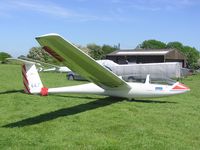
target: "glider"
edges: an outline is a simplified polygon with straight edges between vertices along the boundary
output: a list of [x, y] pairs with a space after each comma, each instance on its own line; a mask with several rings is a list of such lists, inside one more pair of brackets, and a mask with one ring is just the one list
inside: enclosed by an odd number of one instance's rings
[[43, 48], [43, 49], [65, 65], [71, 70], [79, 74], [92, 83], [85, 84], [65, 87], [49, 88], [44, 87], [41, 81], [38, 73], [35, 66], [35, 63], [28, 61], [22, 61], [25, 63], [22, 67], [23, 80], [26, 93], [35, 94], [40, 94], [44, 96], [54, 93], [75, 93], [94, 94], [111, 96], [118, 97], [122, 97], [130, 99], [146, 97], [160, 97], [167, 96], [184, 93], [190, 90], [188, 87], [181, 83], [177, 82], [171, 85], [156, 84], [150, 83], [150, 75], [147, 75], [145, 83], [126, 82], [112, 72], [108, 69], [98, 63], [92, 58], [86, 54], [74, 45], [57, 34], [47, 34], [42, 36], [36, 37], [36, 39]]
[[[48, 63], [43, 62], [38, 60], [34, 60], [23, 56], [24, 57], [19, 57], [19, 58], [18, 60], [16, 59], [11, 59], [9, 60], [13, 60], [19, 61], [26, 60], [31, 62], [35, 62], [37, 65], [38, 67], [39, 65], [38, 71], [41, 72], [49, 72], [54, 71], [58, 72], [65, 73], [71, 72], [71, 70], [65, 66], [60, 66]], [[46, 69], [44, 68], [49, 67]], [[7, 59], [8, 60], [10, 59], [9, 58]], [[49, 68], [50, 67], [52, 68]]]

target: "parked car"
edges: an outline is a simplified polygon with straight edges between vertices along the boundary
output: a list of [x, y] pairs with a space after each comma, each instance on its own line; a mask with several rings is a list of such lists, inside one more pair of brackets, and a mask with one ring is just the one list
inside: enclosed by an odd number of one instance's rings
[[[147, 79], [146, 78], [147, 74], [150, 74], [152, 78], [180, 78], [180, 77], [188, 75], [187, 70], [187, 69], [182, 68], [181, 64], [178, 62], [171, 62], [159, 63], [155, 63], [135, 64], [130, 64], [120, 65], [110, 60], [97, 60], [98, 63], [103, 66], [107, 69], [111, 71], [118, 76], [122, 76], [124, 80], [131, 82], [137, 81], [142, 79], [141, 78]], [[72, 72], [70, 72], [67, 78], [70, 80], [84, 80], [84, 78], [77, 74]]]
[[75, 73], [72, 71], [71, 71], [66, 74], [68, 75], [66, 75], [68, 80], [87, 80], [78, 74], [76, 73]]

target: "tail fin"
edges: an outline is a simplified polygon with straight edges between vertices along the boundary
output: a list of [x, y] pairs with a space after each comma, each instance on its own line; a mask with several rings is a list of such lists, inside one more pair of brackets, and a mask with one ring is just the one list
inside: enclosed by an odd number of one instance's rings
[[41, 92], [42, 87], [43, 89], [43, 85], [40, 78], [36, 68], [35, 63], [29, 62], [24, 62], [24, 64], [22, 66], [22, 74], [23, 78], [24, 90], [25, 93], [34, 94], [42, 93]]
[[39, 75], [35, 65], [38, 63], [36, 62], [34, 62], [22, 59], [11, 58], [7, 58], [8, 61], [14, 61], [21, 62], [23, 63], [22, 68], [22, 72], [24, 88], [24, 92], [30, 94], [42, 94], [40, 95], [44, 96], [48, 95], [48, 88], [43, 87], [43, 85], [42, 83]]

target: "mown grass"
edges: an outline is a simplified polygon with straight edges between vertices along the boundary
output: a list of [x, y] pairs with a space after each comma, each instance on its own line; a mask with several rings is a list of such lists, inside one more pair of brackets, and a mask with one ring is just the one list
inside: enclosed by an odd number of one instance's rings
[[[45, 97], [24, 94], [21, 89], [23, 89], [20, 66], [16, 65], [0, 65], [0, 149], [90, 149], [178, 149], [200, 149], [200, 75], [191, 76], [182, 81], [192, 89], [187, 94], [164, 98], [136, 100], [131, 102], [124, 99], [118, 99], [109, 97], [93, 95], [68, 95], [64, 94], [52, 95]], [[42, 73], [41, 76], [43, 81], [47, 87], [51, 87], [84, 83], [85, 82], [67, 81], [64, 74], [54, 73]]]

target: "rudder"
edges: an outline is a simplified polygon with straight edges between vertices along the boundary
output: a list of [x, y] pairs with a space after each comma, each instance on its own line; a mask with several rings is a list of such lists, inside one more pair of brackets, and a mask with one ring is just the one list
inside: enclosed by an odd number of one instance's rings
[[22, 72], [23, 80], [24, 88], [24, 92], [30, 94], [36, 94], [41, 93], [41, 91], [43, 87], [43, 85], [40, 78], [35, 65], [34, 63], [24, 63], [22, 66]]

